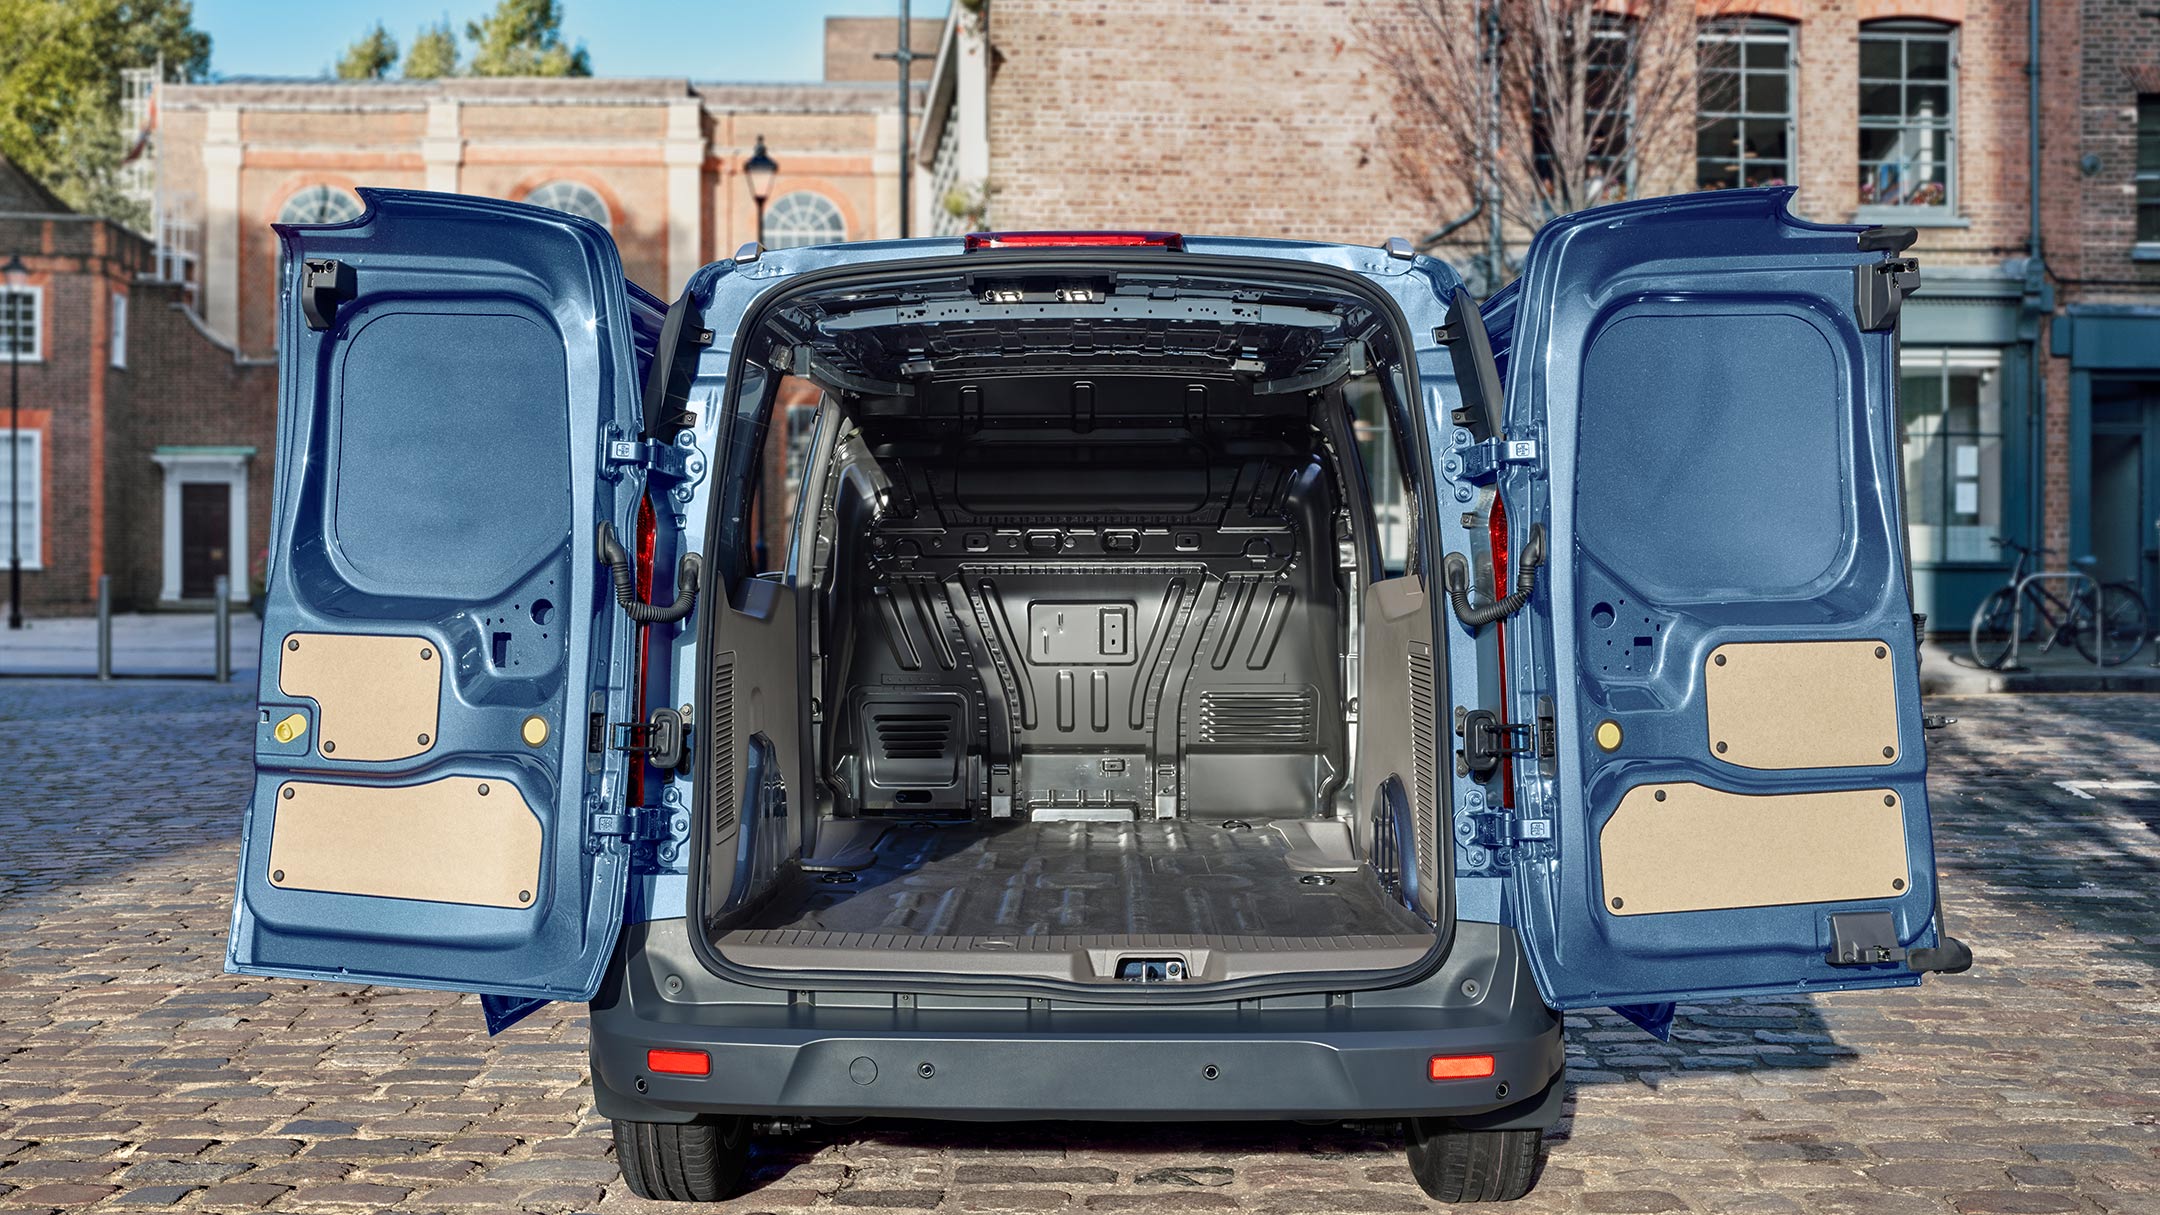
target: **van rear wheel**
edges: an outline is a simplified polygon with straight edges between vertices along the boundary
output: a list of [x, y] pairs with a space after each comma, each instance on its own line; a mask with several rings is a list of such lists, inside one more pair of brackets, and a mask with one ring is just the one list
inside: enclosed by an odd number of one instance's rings
[[1409, 1165], [1413, 1176], [1428, 1195], [1437, 1201], [1455, 1203], [1512, 1201], [1526, 1196], [1536, 1183], [1546, 1154], [1541, 1129], [1484, 1130], [1462, 1130], [1441, 1119], [1406, 1119]]
[[748, 1122], [741, 1117], [720, 1117], [687, 1124], [670, 1124], [615, 1120], [612, 1125], [618, 1166], [631, 1191], [641, 1199], [669, 1201], [717, 1201], [735, 1195], [742, 1183], [748, 1164], [750, 1141]]

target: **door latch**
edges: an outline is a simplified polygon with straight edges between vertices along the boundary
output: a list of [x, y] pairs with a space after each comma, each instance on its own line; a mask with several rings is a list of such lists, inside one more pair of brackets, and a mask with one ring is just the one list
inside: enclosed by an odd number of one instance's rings
[[680, 712], [673, 707], [654, 708], [647, 722], [621, 722], [613, 724], [613, 749], [627, 753], [643, 755], [649, 763], [665, 771], [679, 771], [687, 758], [688, 744], [688, 729]]
[[334, 259], [306, 259], [303, 264], [300, 300], [305, 321], [310, 330], [322, 331], [330, 328], [342, 303], [355, 297], [357, 292], [353, 267]]
[[1916, 230], [1907, 226], [1883, 226], [1869, 229], [1859, 234], [1858, 245], [1863, 252], [1883, 252], [1890, 255], [1882, 261], [1855, 266], [1855, 313], [1862, 331], [1890, 330], [1897, 324], [1903, 300], [1921, 287], [1921, 276], [1916, 258], [1898, 256], [1916, 240]]
[[1534, 723], [1505, 723], [1493, 710], [1458, 710], [1457, 733], [1464, 741], [1458, 756], [1459, 773], [1483, 781], [1499, 768], [1503, 758], [1514, 757], [1543, 759], [1555, 756], [1557, 749], [1556, 724], [1551, 717], [1542, 716]]

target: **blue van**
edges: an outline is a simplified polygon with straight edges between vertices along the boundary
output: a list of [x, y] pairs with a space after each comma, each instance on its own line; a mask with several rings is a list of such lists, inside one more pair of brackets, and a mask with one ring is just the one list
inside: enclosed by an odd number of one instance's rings
[[1131, 232], [1009, 233], [740, 253], [698, 271], [672, 305], [627, 283], [609, 235], [576, 216], [480, 198], [365, 190], [366, 213], [342, 225], [282, 227], [281, 417], [256, 759], [227, 964], [236, 972], [480, 993], [491, 1030], [556, 999], [590, 1004], [592, 1086], [630, 1188], [647, 1198], [720, 1199], [739, 1185], [755, 1134], [808, 1121], [884, 1116], [972, 1120], [1401, 1119], [1415, 1176], [1436, 1200], [1509, 1200], [1530, 1189], [1564, 1100], [1562, 1010], [1609, 1006], [1662, 1035], [1679, 1000], [1908, 985], [1971, 960], [1940, 923], [1901, 500], [1896, 329], [1912, 232], [1800, 222], [1785, 190], [1742, 190], [1601, 206], [1546, 225], [1515, 284], [1478, 306], [1449, 267], [1410, 250]]

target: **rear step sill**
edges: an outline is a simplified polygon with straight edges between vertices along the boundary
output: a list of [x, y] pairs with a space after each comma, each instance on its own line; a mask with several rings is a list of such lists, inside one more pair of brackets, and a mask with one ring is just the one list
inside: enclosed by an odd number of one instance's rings
[[715, 944], [725, 960], [743, 968], [799, 976], [806, 970], [983, 979], [1021, 979], [1124, 989], [1137, 984], [1115, 977], [1121, 959], [1175, 957], [1183, 960], [1189, 977], [1166, 986], [1198, 986], [1213, 983], [1406, 970], [1431, 956], [1436, 942], [1432, 934], [1386, 934], [1293, 938], [1166, 934], [999, 937], [843, 933], [792, 929], [755, 929], [723, 933]]

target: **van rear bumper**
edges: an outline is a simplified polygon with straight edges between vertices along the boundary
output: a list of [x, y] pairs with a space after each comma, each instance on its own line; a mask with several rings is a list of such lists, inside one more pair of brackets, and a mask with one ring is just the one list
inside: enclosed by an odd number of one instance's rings
[[[1561, 1112], [1563, 1050], [1559, 1015], [1543, 1005], [1511, 931], [1494, 925], [1461, 922], [1447, 963], [1419, 984], [1350, 994], [1347, 1005], [1309, 996], [1210, 1006], [1080, 1005], [1056, 1000], [1049, 1009], [1011, 998], [853, 996], [827, 1001], [787, 1000], [788, 993], [743, 987], [712, 976], [691, 958], [681, 921], [656, 921], [632, 931], [591, 1010], [592, 1071], [598, 1112], [615, 1119], [681, 1123], [705, 1114], [820, 1117], [884, 1116], [968, 1120], [1087, 1119], [1101, 1120], [1344, 1119], [1441, 1116], [1484, 1127], [1552, 1125]], [[705, 1051], [712, 1060], [708, 1077], [653, 1073], [645, 1053], [654, 1048]], [[1490, 1077], [1435, 1082], [1428, 1077], [1432, 1055], [1486, 1055], [1495, 1059]], [[682, 980], [678, 991], [660, 994], [670, 977]]]

